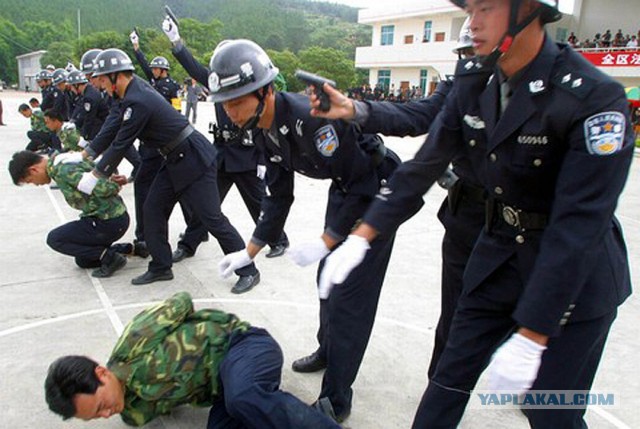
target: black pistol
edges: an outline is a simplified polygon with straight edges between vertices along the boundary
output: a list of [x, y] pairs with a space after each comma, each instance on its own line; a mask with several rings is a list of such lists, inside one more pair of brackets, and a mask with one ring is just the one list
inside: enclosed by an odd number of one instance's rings
[[168, 5], [165, 5], [164, 9], [165, 9], [166, 14], [171, 18], [176, 25], [177, 27], [178, 25], [178, 20], [176, 16]]
[[323, 85], [326, 83], [335, 88], [337, 87], [335, 81], [330, 80], [315, 74], [300, 70], [295, 71], [295, 77], [304, 82], [308, 85], [314, 86], [314, 91], [320, 102], [319, 110], [326, 112], [330, 109], [330, 101], [328, 96], [323, 89]]

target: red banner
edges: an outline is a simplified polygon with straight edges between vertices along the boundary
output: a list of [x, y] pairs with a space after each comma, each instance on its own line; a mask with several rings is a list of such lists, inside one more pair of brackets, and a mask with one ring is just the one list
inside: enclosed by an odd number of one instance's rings
[[582, 51], [581, 54], [589, 61], [596, 66], [601, 67], [640, 67], [640, 51], [635, 50], [633, 51], [597, 52], [588, 52]]

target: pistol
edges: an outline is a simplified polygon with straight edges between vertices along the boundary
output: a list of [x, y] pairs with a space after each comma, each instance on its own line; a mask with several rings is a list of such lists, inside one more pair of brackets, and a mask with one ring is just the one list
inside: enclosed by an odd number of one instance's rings
[[178, 25], [178, 20], [176, 16], [168, 5], [165, 5], [164, 9], [165, 9], [166, 14], [171, 18], [176, 25], [177, 27]]
[[330, 110], [330, 102], [329, 97], [323, 89], [324, 82], [335, 88], [336, 86], [335, 81], [330, 80], [315, 74], [300, 70], [295, 71], [295, 77], [304, 82], [308, 85], [314, 86], [314, 92], [320, 101], [319, 110], [326, 112], [326, 111]]

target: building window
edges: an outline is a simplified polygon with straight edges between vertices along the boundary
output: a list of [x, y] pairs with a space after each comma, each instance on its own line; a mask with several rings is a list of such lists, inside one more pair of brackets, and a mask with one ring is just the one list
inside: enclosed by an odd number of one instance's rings
[[388, 25], [386, 26], [382, 26], [381, 29], [381, 45], [393, 45], [394, 29], [394, 25]]
[[407, 44], [412, 44], [414, 41], [414, 36], [412, 35], [406, 35], [404, 38], [404, 43]]
[[427, 85], [428, 71], [424, 69], [423, 69], [421, 70], [420, 71], [420, 86], [423, 96], [426, 96], [427, 92]]
[[386, 91], [389, 89], [390, 85], [391, 71], [389, 70], [378, 70], [377, 85], [382, 88]]
[[445, 41], [445, 32], [437, 32], [435, 35], [435, 41], [437, 42], [441, 42]]
[[566, 42], [568, 37], [568, 30], [565, 28], [557, 28], [556, 31], [556, 41], [561, 42]]
[[425, 21], [424, 26], [423, 38], [423, 42], [430, 42], [431, 40], [432, 26], [432, 21]]

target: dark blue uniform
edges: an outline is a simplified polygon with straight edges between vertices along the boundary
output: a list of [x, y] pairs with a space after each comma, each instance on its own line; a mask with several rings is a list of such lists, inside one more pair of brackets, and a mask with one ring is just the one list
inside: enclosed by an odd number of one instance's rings
[[[495, 348], [517, 327], [524, 327], [551, 337], [532, 390], [589, 390], [610, 328], [618, 307], [631, 293], [626, 251], [619, 224], [613, 214], [628, 173], [633, 151], [632, 131], [628, 125], [628, 110], [623, 89], [569, 48], [553, 44], [548, 36], [540, 53], [513, 83], [511, 100], [500, 118], [499, 76], [469, 60], [460, 61], [454, 87], [426, 142], [414, 159], [400, 167], [390, 184], [391, 193], [380, 197], [364, 220], [382, 232], [395, 229], [405, 216], [405, 210], [430, 187], [455, 154], [465, 152], [491, 199], [487, 207], [487, 227], [480, 235], [464, 273], [463, 288], [449, 334], [448, 342], [417, 412], [413, 428], [456, 428], [472, 390]], [[526, 410], [532, 428], [584, 428], [583, 409], [573, 410]]]
[[135, 56], [143, 71], [152, 86], [170, 103], [172, 99], [177, 98], [180, 86], [175, 80], [169, 77], [157, 79], [155, 78], [146, 58], [143, 52], [139, 49], [134, 52]]
[[45, 113], [49, 110], [54, 110], [60, 113], [66, 122], [69, 118], [69, 111], [68, 98], [65, 93], [52, 84], [42, 92], [43, 96], [43, 100], [41, 104], [41, 110]]
[[[210, 232], [218, 241], [225, 254], [244, 249], [244, 241], [220, 210], [220, 203], [216, 184], [215, 149], [202, 134], [192, 128], [187, 119], [174, 109], [148, 84], [134, 75], [121, 102], [121, 124], [116, 137], [95, 168], [100, 174], [110, 175], [120, 162], [124, 154], [137, 138], [147, 147], [159, 150], [166, 158], [154, 180], [144, 205], [145, 237], [149, 251], [153, 258], [149, 265], [149, 272], [162, 272], [172, 268], [171, 252], [167, 237], [169, 216], [178, 199], [186, 201]], [[253, 263], [236, 271], [237, 275], [256, 275], [257, 271]]]
[[[339, 121], [328, 121], [310, 116], [308, 98], [302, 95], [287, 93], [276, 93], [274, 122], [265, 139], [266, 179], [269, 192], [262, 202], [263, 214], [250, 240], [260, 246], [277, 240], [282, 231], [294, 197], [294, 171], [314, 179], [332, 179], [325, 217], [325, 233], [340, 242], [346, 237], [368, 207], [379, 188], [382, 180], [386, 179], [400, 161], [393, 152], [385, 149], [379, 137], [360, 133], [355, 126]], [[329, 397], [337, 416], [345, 416], [351, 411], [352, 388], [371, 333], [380, 292], [392, 248], [395, 235], [390, 234], [374, 241], [361, 266], [354, 271], [340, 288], [336, 288], [328, 300], [320, 300], [320, 324], [317, 337], [320, 345], [319, 355], [327, 364], [319, 397]]]
[[[442, 246], [441, 311], [436, 330], [435, 341], [428, 372], [429, 378], [433, 375], [437, 363], [446, 343], [450, 326], [458, 299], [462, 290], [462, 278], [465, 267], [476, 240], [484, 224], [485, 199], [483, 187], [471, 167], [470, 162], [464, 154], [459, 154], [452, 161], [452, 170], [457, 180], [441, 180], [448, 193], [438, 212], [438, 217], [445, 228]], [[368, 103], [369, 114], [365, 123], [361, 124], [363, 132], [400, 136], [414, 136], [426, 134], [433, 121], [440, 110], [451, 87], [451, 82], [443, 81], [430, 97], [415, 102], [401, 103], [378, 102]]]
[[[218, 183], [218, 188], [221, 200], [223, 202], [231, 187], [235, 184], [254, 222], [258, 221], [260, 214], [262, 200], [265, 194], [265, 184], [256, 174], [258, 164], [265, 164], [260, 149], [263, 145], [264, 134], [255, 130], [250, 131], [250, 136], [245, 135], [232, 122], [220, 104], [215, 104], [216, 120], [216, 129], [214, 133], [214, 145], [217, 151]], [[189, 74], [203, 85], [208, 86], [209, 70], [198, 62], [193, 57], [191, 53], [182, 43], [172, 50], [175, 57]], [[193, 218], [188, 224], [186, 232], [178, 244], [193, 255], [207, 233], [205, 228], [197, 218]], [[268, 244], [288, 246], [288, 240], [284, 231], [277, 241]]]
[[74, 109], [71, 120], [75, 123], [83, 138], [89, 141], [93, 140], [99, 132], [109, 113], [109, 107], [99, 91], [92, 84], [87, 84]]

